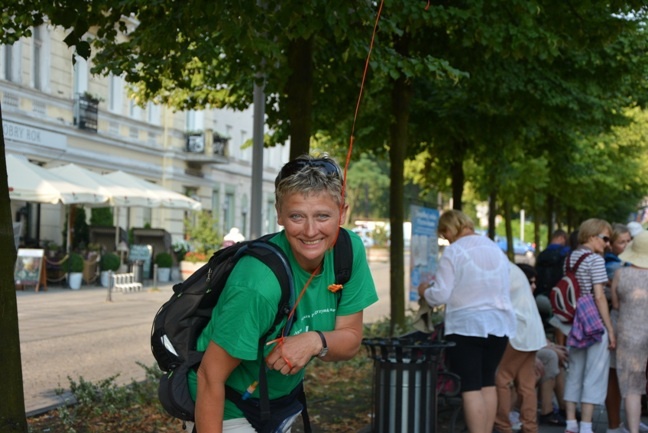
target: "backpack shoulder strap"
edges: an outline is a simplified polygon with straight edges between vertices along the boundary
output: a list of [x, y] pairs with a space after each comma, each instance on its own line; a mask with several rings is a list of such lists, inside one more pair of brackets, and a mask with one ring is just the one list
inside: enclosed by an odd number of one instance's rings
[[[258, 356], [262, 360], [266, 341], [275, 330], [284, 317], [288, 315], [291, 307], [295, 301], [295, 294], [291, 268], [288, 259], [280, 248], [268, 241], [275, 234], [269, 234], [251, 242], [237, 252], [237, 254], [245, 254], [255, 257], [269, 267], [275, 275], [281, 288], [281, 295], [276, 316], [274, 321], [268, 332], [261, 337], [258, 344]], [[270, 405], [265, 363], [261, 360], [259, 371], [259, 381], [260, 409], [261, 419], [265, 421], [270, 418]], [[292, 320], [286, 323], [286, 329], [288, 333], [292, 324]]]
[[[258, 259], [271, 269], [277, 278], [281, 291], [281, 296], [276, 317], [274, 322], [269, 331], [261, 339], [266, 339], [272, 333], [274, 329], [289, 312], [291, 307], [295, 301], [295, 293], [291, 267], [287, 258], [281, 249], [267, 240], [273, 235], [267, 235], [263, 237], [251, 242], [237, 253], [249, 255]], [[288, 331], [291, 324], [287, 324]]]
[[581, 256], [573, 266], [570, 266], [569, 259], [571, 256], [571, 252], [567, 259], [567, 271], [571, 271], [575, 273], [579, 267], [586, 257], [592, 254], [591, 252], [587, 252], [581, 255]]
[[335, 245], [334, 246], [334, 258], [335, 280], [336, 284], [340, 284], [343, 285], [350, 280], [353, 263], [353, 252], [349, 233], [344, 229], [340, 227], [338, 237]]

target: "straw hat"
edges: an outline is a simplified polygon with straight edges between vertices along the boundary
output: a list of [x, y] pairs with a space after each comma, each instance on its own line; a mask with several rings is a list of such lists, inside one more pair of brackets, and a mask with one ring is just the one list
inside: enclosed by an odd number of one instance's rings
[[643, 230], [643, 231], [639, 233], [627, 247], [625, 251], [619, 256], [622, 260], [643, 268], [648, 268], [648, 231]]
[[631, 221], [633, 222], [630, 222], [626, 225], [630, 233], [633, 238], [635, 237], [644, 230], [641, 224], [635, 221]]

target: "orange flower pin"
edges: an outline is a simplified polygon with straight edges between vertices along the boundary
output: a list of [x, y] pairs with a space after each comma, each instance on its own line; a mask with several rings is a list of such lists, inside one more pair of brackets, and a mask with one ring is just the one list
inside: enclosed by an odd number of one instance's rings
[[335, 293], [343, 289], [343, 285], [341, 284], [330, 284], [327, 289], [333, 293]]

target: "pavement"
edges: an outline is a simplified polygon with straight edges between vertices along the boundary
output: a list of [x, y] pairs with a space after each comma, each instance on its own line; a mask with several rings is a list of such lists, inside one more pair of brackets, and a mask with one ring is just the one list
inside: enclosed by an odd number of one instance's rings
[[[69, 378], [96, 382], [113, 376], [118, 385], [144, 380], [146, 373], [143, 367], [155, 364], [150, 349], [150, 329], [153, 318], [159, 307], [171, 297], [173, 283], [163, 283], [153, 287], [149, 280], [142, 291], [127, 293], [109, 293], [108, 289], [94, 285], [85, 285], [79, 290], [50, 285], [47, 291], [21, 290], [16, 292], [17, 296], [26, 414], [32, 416], [48, 411], [70, 400]], [[365, 323], [371, 323], [389, 316], [389, 263], [385, 261], [371, 261], [370, 265], [380, 300], [365, 311], [364, 318]], [[593, 426], [596, 433], [606, 433], [607, 417], [604, 407], [596, 407]], [[539, 433], [563, 433], [565, 428], [540, 425]], [[648, 418], [644, 417], [643, 422], [648, 423]]]

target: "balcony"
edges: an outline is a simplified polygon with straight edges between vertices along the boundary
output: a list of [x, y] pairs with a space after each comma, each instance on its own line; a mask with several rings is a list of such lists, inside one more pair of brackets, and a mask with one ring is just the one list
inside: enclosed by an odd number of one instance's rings
[[86, 93], [81, 94], [77, 94], [74, 110], [74, 122], [80, 129], [96, 133], [98, 128], [98, 111], [99, 99], [92, 96]]
[[228, 154], [227, 147], [229, 138], [221, 135], [211, 130], [205, 131], [186, 133], [186, 140], [184, 158], [189, 164], [193, 166], [205, 164], [228, 163]]

